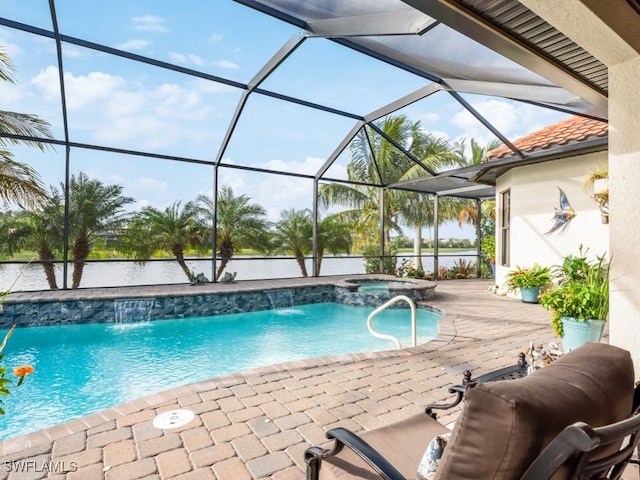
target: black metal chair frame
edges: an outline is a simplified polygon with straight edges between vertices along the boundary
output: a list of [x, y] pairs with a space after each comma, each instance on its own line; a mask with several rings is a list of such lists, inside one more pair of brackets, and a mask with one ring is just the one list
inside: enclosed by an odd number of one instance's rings
[[[640, 381], [635, 388], [632, 414], [629, 418], [614, 424], [593, 428], [581, 421], [565, 428], [543, 451], [529, 467], [520, 480], [544, 480], [550, 478], [566, 461], [571, 461], [574, 478], [587, 479], [620, 479], [623, 471], [629, 463], [639, 463], [637, 459], [631, 459], [634, 451], [640, 452]], [[305, 450], [305, 460], [307, 467], [307, 480], [317, 480], [321, 461], [339, 453], [345, 446], [352, 450], [361, 458], [384, 480], [405, 480], [401, 473], [372, 447], [354, 433], [344, 428], [335, 428], [327, 432], [327, 438], [336, 441], [330, 450], [315, 446]], [[462, 384], [450, 387], [449, 392], [457, 395], [453, 402], [446, 404], [432, 404], [426, 408], [425, 413], [436, 419], [435, 409], [449, 409], [458, 405], [463, 399], [467, 385], [472, 382], [479, 383], [521, 378], [527, 375], [529, 370], [524, 354], [520, 354], [517, 364], [494, 371], [472, 379], [470, 371], [465, 371]], [[621, 442], [627, 440], [616, 452], [603, 458], [597, 455], [600, 446]]]
[[[321, 460], [336, 455], [346, 446], [357, 454], [376, 472], [385, 480], [405, 480], [403, 476], [380, 454], [357, 435], [347, 429], [339, 427], [331, 430], [326, 433], [327, 438], [335, 440], [333, 448], [327, 450], [317, 446], [309, 447], [305, 452], [305, 460], [307, 467], [307, 480], [317, 480], [318, 478]], [[464, 394], [469, 383], [481, 383], [521, 378], [528, 374], [528, 366], [524, 353], [519, 353], [517, 364], [505, 367], [474, 378], [469, 370], [464, 371], [462, 383], [449, 387], [448, 392], [457, 395], [451, 403], [443, 404], [431, 404], [426, 407], [425, 413], [436, 420], [437, 416], [435, 409], [442, 410], [450, 409], [460, 404], [464, 398]]]

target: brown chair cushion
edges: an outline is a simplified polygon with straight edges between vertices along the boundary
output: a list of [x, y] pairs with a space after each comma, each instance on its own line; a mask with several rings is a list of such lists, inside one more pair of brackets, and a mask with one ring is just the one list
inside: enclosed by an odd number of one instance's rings
[[590, 343], [574, 350], [552, 364], [522, 379], [470, 385], [465, 396], [465, 405], [453, 431], [451, 441], [446, 449], [437, 471], [436, 478], [446, 480], [457, 479], [518, 479], [547, 444], [566, 426], [578, 421], [583, 421], [594, 427], [609, 424], [627, 418], [631, 413], [634, 382], [633, 364], [627, 351], [606, 344]]
[[[359, 434], [366, 441], [382, 455], [408, 479], [415, 479], [418, 466], [428, 444], [436, 435], [448, 432], [448, 429], [426, 414], [422, 413], [392, 424]], [[348, 448], [344, 448], [339, 454], [322, 461], [320, 468], [319, 480], [338, 480], [357, 479], [380, 480], [379, 476], [373, 473], [370, 467], [359, 457]]]

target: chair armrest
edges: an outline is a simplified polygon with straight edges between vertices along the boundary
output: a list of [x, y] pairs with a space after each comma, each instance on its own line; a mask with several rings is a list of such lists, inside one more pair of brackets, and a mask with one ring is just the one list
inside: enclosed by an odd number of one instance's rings
[[317, 480], [319, 472], [319, 460], [325, 459], [337, 454], [346, 446], [355, 453], [362, 459], [384, 480], [404, 480], [404, 478], [396, 468], [392, 465], [378, 452], [366, 442], [354, 433], [344, 428], [338, 427], [327, 432], [327, 438], [335, 440], [333, 448], [329, 450], [318, 447], [310, 447], [305, 452], [305, 462], [307, 465], [307, 480]]
[[471, 379], [471, 372], [467, 369], [463, 374], [463, 380], [461, 384], [454, 385], [448, 388], [449, 393], [456, 394], [456, 398], [451, 403], [443, 404], [430, 404], [425, 409], [425, 413], [435, 419], [437, 419], [437, 414], [432, 410], [437, 409], [444, 410], [452, 408], [456, 406], [463, 400], [468, 384], [473, 383], [484, 383], [496, 381], [509, 380], [525, 377], [528, 373], [528, 365], [524, 353], [518, 354], [518, 363], [514, 365], [508, 366]]

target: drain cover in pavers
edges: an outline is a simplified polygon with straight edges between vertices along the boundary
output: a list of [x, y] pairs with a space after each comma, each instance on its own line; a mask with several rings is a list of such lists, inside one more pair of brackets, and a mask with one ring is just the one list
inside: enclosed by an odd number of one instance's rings
[[169, 429], [182, 427], [192, 421], [195, 415], [193, 411], [184, 409], [180, 409], [176, 410], [171, 410], [158, 415], [153, 419], [153, 426], [159, 429]]

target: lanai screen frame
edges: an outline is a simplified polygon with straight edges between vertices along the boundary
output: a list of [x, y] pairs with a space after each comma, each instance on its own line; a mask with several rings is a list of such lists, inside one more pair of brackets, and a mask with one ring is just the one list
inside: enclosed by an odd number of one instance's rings
[[[70, 148], [85, 149], [212, 166], [214, 170], [212, 181], [214, 196], [217, 199], [219, 168], [227, 168], [310, 179], [314, 184], [313, 225], [314, 246], [312, 260], [317, 257], [318, 181], [335, 181], [349, 183], [344, 180], [325, 177], [326, 172], [361, 128], [368, 126], [381, 135], [386, 136], [374, 123], [378, 119], [414, 102], [438, 92], [445, 91], [514, 152], [519, 159], [525, 157], [507, 138], [468, 103], [451, 85], [457, 83], [452, 79], [446, 80], [388, 55], [370, 50], [342, 35], [330, 31], [324, 36], [338, 43], [425, 78], [431, 82], [416, 91], [370, 113], [363, 115], [337, 109], [260, 88], [263, 81], [273, 72], [308, 38], [319, 36], [317, 23], [313, 25], [284, 13], [271, 10], [262, 2], [239, 0], [241, 4], [269, 14], [303, 29], [286, 42], [249, 82], [244, 83], [166, 62], [63, 34], [59, 31], [54, 0], [48, 0], [53, 28], [48, 30], [0, 17], [0, 25], [54, 40], [56, 44], [64, 136], [64, 140], [29, 137], [2, 133], [2, 137], [47, 143], [65, 148], [65, 208], [68, 206], [68, 186], [70, 178]], [[62, 48], [63, 43], [83, 47], [96, 51], [240, 89], [242, 94], [214, 160], [210, 161], [70, 141], [67, 113]], [[262, 95], [354, 120], [355, 124], [317, 172], [306, 174], [276, 171], [243, 165], [223, 164], [223, 157], [247, 100], [252, 95]], [[439, 195], [448, 195], [477, 200], [479, 208], [481, 199], [494, 198], [495, 194], [490, 185], [484, 186], [473, 181], [474, 168], [459, 172], [430, 172], [436, 181], [439, 177], [453, 177], [462, 183], [455, 189], [438, 187], [437, 182], [406, 183], [401, 185], [381, 184], [375, 186], [383, 190], [395, 188], [433, 194], [436, 208]], [[535, 96], [542, 98], [548, 91], [554, 99], [559, 91], [556, 87], [514, 85], [512, 90], [502, 86], [504, 97], [533, 103], [567, 113], [585, 113], [580, 109], [592, 107], [579, 102], [563, 107], [550, 100], [548, 105], [527, 98], [537, 89]], [[63, 289], [67, 289], [68, 266], [70, 262], [68, 248], [68, 210], [65, 209], [65, 236], [63, 258]], [[485, 88], [496, 94], [495, 85], [485, 85], [481, 82], [458, 82], [469, 90], [478, 94]], [[212, 271], [216, 271], [216, 222], [213, 218]], [[340, 28], [358, 28], [359, 19], [348, 20]], [[400, 145], [394, 145], [415, 163], [421, 163]], [[434, 254], [435, 268], [437, 272], [438, 253], [436, 248]], [[526, 98], [519, 98], [517, 91], [524, 89]], [[438, 220], [437, 215], [434, 222], [436, 242]], [[314, 260], [314, 276], [320, 276]], [[434, 22], [425, 27], [425, 31], [433, 28]], [[381, 241], [380, 251], [383, 258], [384, 246]], [[381, 226], [384, 220], [381, 214]]]

